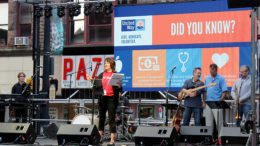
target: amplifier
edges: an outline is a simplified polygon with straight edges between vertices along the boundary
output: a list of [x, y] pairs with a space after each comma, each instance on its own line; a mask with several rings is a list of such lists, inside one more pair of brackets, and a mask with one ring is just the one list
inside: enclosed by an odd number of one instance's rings
[[97, 128], [95, 125], [79, 124], [75, 124], [73, 125], [61, 125], [57, 133], [57, 140], [59, 145], [98, 145], [101, 137], [100, 136]]
[[241, 133], [240, 127], [222, 127], [221, 131], [219, 136], [220, 136], [222, 144], [238, 144], [245, 145], [248, 139], [249, 135], [250, 134], [245, 134]]
[[164, 127], [158, 126], [160, 127], [150, 126], [138, 126], [134, 135], [135, 144], [138, 145], [152, 146], [155, 145], [173, 145], [177, 136], [177, 133], [174, 127]]
[[34, 133], [34, 129], [32, 124], [28, 123], [0, 123], [0, 136], [2, 140], [2, 143], [11, 143], [28, 144], [33, 144], [36, 138], [36, 137]]
[[195, 143], [199, 142], [199, 143], [203, 142], [205, 144], [211, 144], [213, 139], [213, 128], [209, 126], [181, 126], [180, 129], [180, 141], [185, 142], [191, 143]]

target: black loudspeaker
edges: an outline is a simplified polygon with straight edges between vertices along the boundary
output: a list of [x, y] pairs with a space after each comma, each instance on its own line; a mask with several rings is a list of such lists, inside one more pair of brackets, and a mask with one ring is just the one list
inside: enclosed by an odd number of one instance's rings
[[43, 131], [45, 136], [48, 138], [52, 139], [56, 139], [57, 138], [57, 134], [58, 130], [59, 129], [57, 124], [53, 123], [49, 124], [51, 125], [47, 125], [49, 126]]
[[49, 75], [54, 75], [54, 63], [55, 65], [54, 58], [52, 57], [50, 57], [49, 65], [50, 69], [49, 71]]
[[57, 133], [57, 138], [59, 146], [60, 145], [65, 145], [63, 144], [70, 145], [74, 145], [72, 144], [81, 145], [98, 145], [100, 141], [100, 136], [97, 127], [94, 125], [79, 124], [76, 124], [72, 125], [61, 125]]
[[250, 7], [258, 7], [260, 3], [260, 1], [258, 0], [228, 0], [228, 8], [235, 8]]
[[206, 145], [209, 144], [211, 144], [213, 139], [213, 128], [209, 126], [181, 126], [180, 129], [180, 141], [184, 142], [193, 143], [202, 143]]
[[177, 133], [174, 127], [154, 127], [142, 126], [138, 126], [134, 135], [135, 144], [137, 145], [144, 146], [162, 145], [165, 146], [170, 145], [172, 146], [176, 140], [178, 134]]
[[248, 139], [249, 135], [250, 134], [245, 134], [241, 133], [240, 127], [222, 127], [221, 129], [220, 136], [222, 145], [223, 144], [236, 144], [245, 145]]
[[36, 138], [35, 134], [34, 133], [34, 129], [32, 125], [33, 124], [27, 123], [0, 123], [0, 136], [2, 140], [0, 141], [3, 143], [10, 143], [27, 144], [33, 144]]

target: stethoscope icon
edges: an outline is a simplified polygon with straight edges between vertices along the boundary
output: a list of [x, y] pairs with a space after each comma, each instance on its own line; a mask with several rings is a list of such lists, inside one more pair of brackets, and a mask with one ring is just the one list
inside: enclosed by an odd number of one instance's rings
[[[178, 58], [180, 62], [181, 63], [182, 63], [181, 71], [184, 72], [187, 70], [185, 66], [185, 63], [187, 63], [189, 59], [189, 53], [187, 52], [181, 52], [178, 54]], [[184, 60], [181, 59], [181, 55], [185, 55], [186, 57], [186, 59]]]

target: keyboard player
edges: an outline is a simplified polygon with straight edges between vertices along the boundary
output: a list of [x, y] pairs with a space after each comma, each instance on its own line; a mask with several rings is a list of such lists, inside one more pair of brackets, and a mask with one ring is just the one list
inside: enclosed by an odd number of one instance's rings
[[[21, 121], [22, 118], [22, 122], [26, 122], [27, 120], [27, 108], [26, 104], [23, 103], [28, 100], [26, 96], [20, 96], [15, 98], [18, 98], [14, 100], [17, 102], [13, 105], [14, 107], [15, 114], [16, 120], [17, 123]], [[18, 83], [15, 84], [12, 88], [12, 94], [22, 94], [22, 92], [26, 86], [27, 84], [25, 82], [25, 77], [26, 77], [25, 73], [21, 72], [19, 72], [17, 78], [18, 76]]]

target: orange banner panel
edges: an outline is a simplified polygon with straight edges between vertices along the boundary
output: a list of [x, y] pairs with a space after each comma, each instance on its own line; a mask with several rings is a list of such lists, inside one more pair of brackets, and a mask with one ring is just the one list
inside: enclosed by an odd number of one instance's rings
[[239, 78], [239, 47], [232, 47], [228, 48], [203, 48], [202, 51], [202, 81], [205, 81], [206, 76], [210, 75], [210, 71], [209, 68], [210, 64], [214, 63], [217, 64], [218, 68], [218, 73], [225, 78], [226, 82], [228, 87], [232, 87], [235, 81], [235, 80]]
[[241, 42], [250, 42], [251, 36], [251, 27], [250, 10], [244, 11], [237, 11], [217, 12], [201, 13], [183, 14], [161, 15], [157, 15], [153, 16], [153, 45], [174, 44], [190, 44], [213, 43], [218, 43]]
[[134, 50], [132, 55], [133, 59], [133, 65], [132, 63], [133, 71], [133, 87], [166, 87], [166, 50]]

